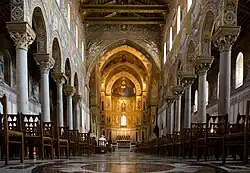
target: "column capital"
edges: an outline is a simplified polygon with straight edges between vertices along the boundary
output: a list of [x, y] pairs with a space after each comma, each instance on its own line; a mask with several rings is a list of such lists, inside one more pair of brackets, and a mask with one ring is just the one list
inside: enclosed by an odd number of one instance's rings
[[82, 96], [78, 94], [76, 94], [75, 96], [74, 94], [74, 99], [77, 103], [81, 101], [82, 100]]
[[166, 102], [169, 104], [173, 103], [176, 99], [176, 96], [172, 95], [167, 95], [166, 98]]
[[237, 38], [239, 35], [241, 28], [240, 26], [235, 26], [231, 25], [233, 26], [221, 26], [218, 28], [213, 36], [213, 42], [215, 46], [219, 48], [220, 52], [229, 51], [230, 51], [232, 46], [235, 42], [237, 39]]
[[192, 85], [194, 81], [197, 77], [198, 76], [192, 73], [186, 72], [185, 72], [182, 74], [181, 81], [184, 85], [185, 86]]
[[199, 75], [202, 74], [206, 73], [210, 68], [212, 63], [213, 63], [214, 57], [212, 56], [197, 56], [196, 60], [195, 61], [195, 67]]
[[65, 86], [64, 91], [67, 96], [73, 96], [76, 91], [76, 90], [74, 86], [67, 85], [69, 86]]
[[176, 96], [181, 96], [182, 95], [184, 91], [184, 87], [180, 85], [176, 85], [178, 86], [174, 86], [172, 89], [173, 94]]
[[41, 73], [48, 73], [53, 66], [54, 66], [55, 62], [55, 60], [49, 55], [51, 54], [45, 53], [35, 53], [34, 56], [36, 62], [40, 69]]
[[32, 44], [36, 37], [36, 35], [34, 31], [30, 25], [29, 26], [28, 22], [12, 21], [14, 22], [7, 22], [6, 25], [7, 28], [9, 33], [10, 33], [10, 36], [13, 40], [15, 44], [16, 48], [23, 49], [28, 49], [28, 46]]
[[64, 73], [60, 72], [52, 72], [52, 76], [53, 78], [57, 84], [57, 85], [61, 85], [65, 83], [67, 79], [67, 78]]

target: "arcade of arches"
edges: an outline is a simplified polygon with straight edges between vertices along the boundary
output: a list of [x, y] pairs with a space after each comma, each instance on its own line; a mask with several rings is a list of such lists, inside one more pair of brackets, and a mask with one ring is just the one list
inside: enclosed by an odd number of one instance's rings
[[[229, 159], [240, 160], [247, 164], [250, 125], [248, 116], [250, 103], [250, 52], [248, 48], [250, 20], [250, 1], [244, 0], [80, 0], [0, 0], [0, 57], [0, 97], [6, 94], [7, 102], [0, 104], [0, 126], [2, 130], [8, 125], [11, 132], [17, 129], [23, 140], [16, 143], [25, 147], [16, 152], [15, 144], [7, 145], [12, 138], [4, 138], [8, 130], [0, 133], [1, 156], [11, 158], [19, 156], [25, 159], [36, 152], [38, 158], [61, 156], [70, 157], [99, 152], [98, 141], [103, 134], [106, 138], [108, 146], [116, 146], [138, 152], [132, 154], [131, 158], [143, 158], [144, 154], [160, 155], [202, 159], [222, 160], [223, 164]], [[137, 168], [124, 165], [129, 172], [147, 172], [147, 165]], [[178, 167], [167, 164], [154, 170], [152, 165], [152, 172], [174, 169]], [[34, 135], [37, 129], [42, 130], [35, 139], [41, 143], [36, 143], [26, 136], [31, 133]], [[101, 171], [99, 166], [89, 167], [90, 171]], [[110, 164], [104, 171], [109, 172], [114, 165]], [[6, 155], [4, 149], [9, 150], [7, 146], [10, 146], [10, 153]], [[218, 145], [226, 149], [218, 152]], [[238, 151], [231, 151], [235, 145]], [[211, 169], [207, 167], [200, 172]], [[4, 118], [5, 109], [8, 115]], [[108, 158], [113, 157], [109, 152]], [[119, 157], [124, 156], [118, 152]], [[47, 137], [49, 129], [51, 133]]]

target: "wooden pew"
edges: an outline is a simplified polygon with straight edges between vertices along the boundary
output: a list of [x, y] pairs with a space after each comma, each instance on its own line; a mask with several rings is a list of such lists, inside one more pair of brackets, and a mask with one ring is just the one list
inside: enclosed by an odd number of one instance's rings
[[212, 153], [215, 152], [215, 156], [216, 160], [218, 160], [220, 155], [222, 155], [222, 159], [223, 158], [225, 154], [224, 145], [224, 138], [227, 133], [228, 121], [228, 114], [222, 115], [215, 115], [217, 116], [207, 114], [206, 119], [205, 137], [198, 138], [197, 143], [198, 152], [197, 155], [197, 160], [199, 160], [200, 159], [202, 155], [204, 156], [204, 160], [206, 161], [208, 156], [208, 152], [210, 149], [211, 153], [211, 156], [213, 155]]
[[7, 114], [7, 100], [6, 95], [3, 95], [3, 96], [0, 100], [3, 106], [3, 114], [0, 115], [0, 143], [2, 151], [1, 152], [2, 156], [5, 155], [5, 165], [7, 165], [9, 164], [10, 144], [18, 145], [20, 148], [20, 162], [23, 163], [24, 159], [24, 135], [22, 131], [21, 120], [19, 115], [13, 114]]
[[168, 156], [171, 157], [169, 156], [173, 157], [174, 153], [174, 142], [175, 138], [174, 134], [167, 134], [166, 137], [167, 137], [167, 141], [166, 148], [167, 156]]
[[181, 131], [181, 139], [180, 137], [181, 143], [181, 154], [184, 159], [185, 157], [186, 156], [190, 156], [191, 158], [191, 152], [190, 154], [191, 150], [191, 128], [185, 128], [184, 130], [184, 127]]
[[78, 143], [78, 138], [79, 140], [78, 135], [78, 130], [69, 130], [69, 147], [70, 155], [76, 156], [78, 153], [78, 149], [79, 151], [78, 146], [79, 148]]
[[79, 153], [79, 155], [88, 154], [86, 155], [91, 155], [92, 146], [91, 145], [90, 133], [79, 133], [78, 136]]
[[[229, 133], [225, 135], [225, 147], [227, 152], [229, 149], [230, 155], [231, 153], [235, 161], [236, 159], [236, 155], [238, 154], [243, 162], [246, 163], [248, 162], [248, 146], [250, 146], [250, 140], [249, 142], [250, 134], [250, 123], [249, 116], [248, 114], [244, 115], [242, 115], [238, 114], [236, 124], [229, 124], [228, 132]], [[226, 155], [224, 155], [223, 159], [223, 163], [227, 162], [226, 161]], [[249, 105], [249, 100], [248, 103]]]
[[62, 153], [64, 153], [65, 150], [66, 158], [69, 158], [70, 149], [69, 148], [69, 127], [58, 127], [57, 137], [55, 143], [56, 141], [57, 147], [57, 152], [58, 158], [60, 158]]
[[190, 140], [188, 145], [190, 146], [189, 158], [193, 158], [191, 157], [195, 155], [197, 156], [198, 151], [197, 142], [198, 139], [204, 137], [205, 135], [205, 129], [206, 123], [191, 123], [190, 136]]
[[30, 157], [33, 152], [32, 149], [35, 147], [39, 149], [40, 157], [43, 161], [44, 159], [46, 148], [48, 148], [50, 157], [52, 160], [54, 156], [53, 146], [54, 136], [54, 128], [55, 124], [52, 122], [43, 122], [41, 119], [41, 114], [20, 114], [21, 119], [22, 123], [22, 127], [24, 134], [25, 147], [29, 149], [30, 153]]

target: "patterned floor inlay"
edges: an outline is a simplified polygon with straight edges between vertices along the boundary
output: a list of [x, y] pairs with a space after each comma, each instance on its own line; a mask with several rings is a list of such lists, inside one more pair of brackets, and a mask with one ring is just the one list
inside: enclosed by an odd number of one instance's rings
[[190, 160], [182, 160], [172, 159], [164, 157], [160, 157], [128, 152], [116, 152], [103, 155], [93, 155], [89, 157], [72, 157], [68, 160], [66, 159], [56, 160], [50, 161], [52, 160], [39, 161], [25, 160], [24, 164], [21, 164], [16, 161], [11, 161], [9, 166], [3, 166], [4, 162], [0, 161], [0, 173], [234, 173], [250, 173], [250, 166], [241, 165], [235, 166], [231, 164], [220, 166], [212, 163], [206, 162], [197, 162]]

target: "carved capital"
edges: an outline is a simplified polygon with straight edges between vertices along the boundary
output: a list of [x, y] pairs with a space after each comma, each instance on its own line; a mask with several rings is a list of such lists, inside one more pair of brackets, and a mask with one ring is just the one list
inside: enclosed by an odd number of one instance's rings
[[213, 42], [215, 46], [219, 48], [220, 52], [230, 51], [232, 46], [235, 42], [236, 41], [241, 29], [240, 26], [220, 26], [215, 33], [213, 37]]
[[182, 95], [184, 91], [184, 87], [180, 85], [176, 85], [178, 86], [174, 86], [172, 89], [173, 94], [177, 96], [181, 96]]
[[74, 99], [77, 103], [80, 102], [81, 102], [82, 98], [82, 96], [80, 95], [74, 95]]
[[51, 54], [43, 53], [38, 53], [34, 54], [34, 57], [36, 62], [40, 69], [41, 73], [47, 73], [49, 72], [52, 67], [53, 69], [54, 63], [55, 65], [55, 60], [49, 55]]
[[13, 40], [15, 44], [16, 48], [21, 49], [28, 49], [28, 46], [32, 44], [36, 37], [36, 35], [31, 26], [26, 22], [8, 22], [7, 21], [6, 26], [10, 34], [10, 36]]
[[63, 85], [66, 81], [67, 79], [64, 73], [60, 72], [52, 72], [52, 76], [53, 78], [57, 84], [58, 85]]
[[195, 66], [197, 71], [199, 75], [202, 74], [206, 73], [209, 70], [214, 59], [214, 57], [210, 56], [198, 56], [195, 61]]
[[181, 74], [181, 81], [184, 85], [185, 86], [192, 85], [197, 76], [198, 75], [193, 74], [195, 73], [189, 72], [185, 72]]
[[169, 104], [173, 103], [176, 99], [176, 96], [172, 95], [168, 95], [167, 97], [166, 95], [166, 102]]
[[65, 87], [64, 90], [65, 94], [69, 97], [70, 95], [71, 97], [75, 94], [76, 90], [74, 86], [71, 86], [69, 85]]

